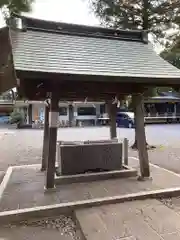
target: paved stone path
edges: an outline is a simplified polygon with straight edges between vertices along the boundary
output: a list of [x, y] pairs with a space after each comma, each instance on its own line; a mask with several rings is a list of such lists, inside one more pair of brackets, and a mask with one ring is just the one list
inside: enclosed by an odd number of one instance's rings
[[[151, 167], [152, 171], [153, 181], [142, 182], [138, 182], [134, 179], [124, 179], [105, 181], [97, 183], [85, 184], [76, 184], [60, 186], [55, 193], [44, 195], [43, 187], [44, 185], [44, 175], [38, 171], [15, 171], [12, 176], [11, 181], [6, 190], [0, 203], [0, 210], [6, 210], [51, 204], [55, 203], [79, 200], [83, 200], [96, 197], [102, 197], [146, 190], [150, 190], [168, 187], [180, 187], [179, 177], [167, 172], [162, 175], [157, 167]], [[90, 239], [113, 239], [114, 233], [116, 234], [114, 240], [118, 240], [118, 235], [122, 237], [124, 232], [125, 238], [120, 238], [123, 240], [159, 239], [164, 240], [175, 240], [180, 239], [179, 230], [180, 199], [176, 198], [165, 200], [161, 202], [154, 200], [150, 200], [144, 207], [144, 201], [120, 204], [111, 207], [115, 210], [112, 211], [107, 205], [107, 209], [100, 210], [102, 221], [88, 209], [89, 217], [93, 215], [100, 223], [96, 222], [92, 230], [96, 229], [92, 236], [98, 235], [97, 226], [104, 228], [100, 237]], [[4, 172], [9, 165], [16, 165], [40, 163], [41, 159], [43, 131], [39, 130], [5, 130], [0, 129], [0, 151], [1, 155], [0, 162], [0, 182]], [[155, 130], [150, 127], [147, 134], [149, 144], [163, 144], [165, 147], [160, 147], [153, 151], [149, 151], [150, 161], [180, 174], [180, 152], [179, 145], [180, 131], [175, 130], [172, 125], [169, 129], [166, 124], [165, 128], [161, 126]], [[52, 229], [48, 231], [38, 228], [21, 226], [13, 229], [9, 228], [0, 228], [0, 239], [3, 238], [11, 240], [22, 240], [26, 239], [28, 234], [29, 239], [45, 239], [46, 236], [53, 239], [68, 240], [73, 238], [66, 238]], [[109, 138], [109, 128], [89, 128], [87, 129], [60, 129], [58, 133], [58, 140], [70, 140], [103, 139]], [[134, 136], [134, 130], [130, 129], [119, 129], [118, 133], [120, 137], [127, 137], [132, 144]], [[137, 152], [129, 150], [131, 156], [137, 157]], [[130, 163], [137, 167], [138, 162], [135, 160]], [[103, 232], [109, 226], [108, 235]], [[83, 222], [89, 222], [88, 217]], [[95, 223], [94, 218], [90, 223]], [[30, 234], [33, 232], [37, 233], [34, 235]], [[124, 225], [127, 230], [124, 231]], [[117, 212], [117, 215], [112, 215]]]
[[[0, 201], [0, 211], [9, 210], [33, 207], [60, 203], [64, 202], [68, 202], [98, 198], [121, 195], [132, 193], [137, 193], [140, 191], [145, 191], [162, 189], [180, 186], [180, 177], [163, 169], [152, 166], [151, 167], [152, 180], [143, 181], [139, 181], [135, 178], [113, 179], [104, 181], [100, 181], [85, 183], [77, 183], [62, 185], [57, 186], [56, 191], [44, 193], [44, 173], [40, 172], [40, 166], [36, 167], [18, 169], [14, 169], [9, 182]], [[130, 165], [133, 167], [138, 169], [138, 161], [130, 158]]]
[[143, 201], [137, 201], [122, 203], [120, 204], [108, 205], [86, 209], [76, 211], [76, 216], [80, 224], [82, 230], [87, 240], [101, 239], [106, 240], [114, 239], [115, 240], [180, 240], [180, 215], [171, 209], [167, 207], [159, 201], [155, 200], [145, 200]]

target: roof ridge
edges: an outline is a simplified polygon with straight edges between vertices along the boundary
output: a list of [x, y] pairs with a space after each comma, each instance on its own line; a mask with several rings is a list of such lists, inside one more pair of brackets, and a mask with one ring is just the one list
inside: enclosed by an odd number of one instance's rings
[[128, 30], [120, 29], [106, 28], [99, 26], [91, 26], [75, 24], [60, 22], [50, 21], [32, 18], [24, 16], [22, 16], [14, 14], [13, 16], [22, 20], [23, 29], [50, 32], [65, 34], [74, 35], [78, 35], [90, 37], [103, 38], [109, 38], [119, 40], [123, 40], [138, 41], [146, 43], [148, 42], [147, 34], [148, 33], [142, 30]]

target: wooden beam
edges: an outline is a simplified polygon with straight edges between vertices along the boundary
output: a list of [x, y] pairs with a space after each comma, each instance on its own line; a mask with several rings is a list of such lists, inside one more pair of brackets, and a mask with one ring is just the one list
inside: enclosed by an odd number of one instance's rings
[[109, 101], [105, 104], [107, 104], [109, 117], [110, 121], [110, 135], [111, 139], [117, 138], [116, 122], [117, 106], [116, 104], [112, 104], [112, 101]]
[[59, 108], [58, 104], [59, 100], [58, 95], [54, 93], [51, 94], [51, 99], [49, 117], [49, 132], [48, 151], [47, 172], [46, 179], [46, 189], [50, 189], [56, 187], [54, 186], [55, 182], [54, 180], [55, 176], [55, 171], [56, 153], [57, 134], [58, 121], [59, 113]]
[[145, 129], [144, 124], [144, 114], [143, 99], [143, 95], [141, 94], [133, 94], [133, 99], [134, 103], [136, 122], [135, 120], [136, 127], [135, 131], [136, 129], [137, 144], [139, 156], [140, 165], [140, 169], [141, 177], [142, 179], [150, 176], [149, 160], [146, 145]]
[[[113, 93], [115, 94], [106, 93], [108, 94], [96, 93], [98, 94], [93, 93], [75, 92], [59, 92], [58, 96], [60, 101], [84, 101], [87, 97], [88, 101], [103, 101], [107, 99], [110, 100], [117, 94]], [[47, 92], [42, 93], [38, 95], [36, 95], [32, 92], [26, 92], [26, 97], [30, 100], [37, 100], [42, 101], [46, 99], [47, 99]], [[121, 99], [121, 96], [117, 97], [120, 99]], [[30, 90], [33, 91], [33, 89]]]
[[74, 93], [78, 92], [82, 94], [84, 92], [92, 94], [96, 93], [109, 94], [125, 94], [131, 92], [132, 92], [135, 87], [135, 85], [128, 83], [113, 82], [113, 81], [109, 82], [91, 81], [70, 80], [70, 81], [66, 80], [56, 81], [52, 81], [36, 79], [32, 80], [28, 78], [21, 80], [21, 87], [25, 87], [27, 92], [28, 91], [37, 94], [43, 92], [45, 88], [47, 92], [48, 91], [53, 92], [57, 90], [57, 86], [59, 88], [59, 92], [64, 93], [70, 92]]
[[42, 158], [42, 162], [41, 171], [45, 171], [47, 168], [47, 162], [48, 158], [47, 160], [48, 154], [48, 143], [49, 135], [48, 137], [49, 133], [48, 135], [49, 131], [49, 106], [47, 105], [45, 106], [44, 121], [44, 130], [43, 145]]
[[179, 86], [179, 78], [163, 78], [155, 77], [157, 78], [152, 77], [148, 77], [145, 75], [141, 77], [137, 76], [131, 77], [133, 76], [117, 76], [107, 75], [109, 76], [96, 75], [88, 74], [90, 75], [82, 74], [63, 74], [59, 73], [41, 72], [33, 71], [35, 72], [29, 71], [24, 71], [18, 70], [17, 69], [16, 74], [18, 78], [23, 79], [27, 78], [27, 75], [30, 80], [41, 79], [46, 80], [49, 82], [55, 81], [56, 82], [60, 82], [65, 80], [68, 81], [75, 81], [84, 82], [88, 80], [89, 81], [93, 82], [97, 81], [105, 83], [107, 82], [111, 83], [113, 82], [125, 84], [128, 83], [131, 85], [133, 84], [138, 85], [136, 84], [148, 85], [153, 87], [160, 86], [170, 86], [174, 85], [175, 86]]
[[63, 101], [83, 101], [87, 96], [90, 101], [100, 101], [105, 99], [110, 100], [116, 96], [118, 99], [122, 99], [123, 97], [132, 93], [133, 92], [138, 92], [140, 87], [144, 88], [144, 86], [140, 84], [127, 83], [117, 82], [113, 82], [87, 81], [67, 80], [63, 79], [60, 81], [35, 79], [32, 81], [28, 78], [21, 80], [21, 88], [23, 89], [24, 95], [29, 99], [38, 100], [42, 100], [47, 99], [48, 92], [56, 92], [59, 88], [58, 94], [59, 100]]

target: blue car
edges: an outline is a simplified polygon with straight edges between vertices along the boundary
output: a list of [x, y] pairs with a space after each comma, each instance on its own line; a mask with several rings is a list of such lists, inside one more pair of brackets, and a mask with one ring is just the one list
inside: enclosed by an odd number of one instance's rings
[[116, 121], [117, 127], [133, 128], [135, 127], [134, 118], [134, 113], [132, 112], [120, 112], [118, 113], [117, 114]]
[[8, 116], [0, 116], [0, 123], [4, 123], [2, 124], [6, 123], [9, 123], [10, 117]]

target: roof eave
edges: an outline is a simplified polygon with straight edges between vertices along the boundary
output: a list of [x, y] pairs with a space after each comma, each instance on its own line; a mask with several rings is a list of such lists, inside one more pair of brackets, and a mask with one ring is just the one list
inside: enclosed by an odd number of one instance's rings
[[11, 41], [9, 30], [8, 26], [0, 29], [0, 71], [0, 93], [2, 93], [16, 86], [16, 76], [14, 66]]
[[179, 85], [180, 87], [180, 76], [167, 76], [169, 77], [161, 76], [147, 76], [149, 75], [140, 76], [120, 75], [122, 76], [117, 75], [113, 75], [89, 74], [66, 73], [49, 72], [31, 71], [16, 69], [15, 68], [18, 79], [19, 78], [27, 78], [28, 75], [28, 79], [47, 79], [51, 80], [56, 79], [60, 81], [63, 80], [69, 81], [67, 80], [74, 81], [88, 81], [86, 80], [95, 81], [112, 81], [112, 79], [117, 82], [126, 83], [139, 83], [146, 84], [151, 86], [155, 86], [162, 85], [162, 86], [167, 85]]

